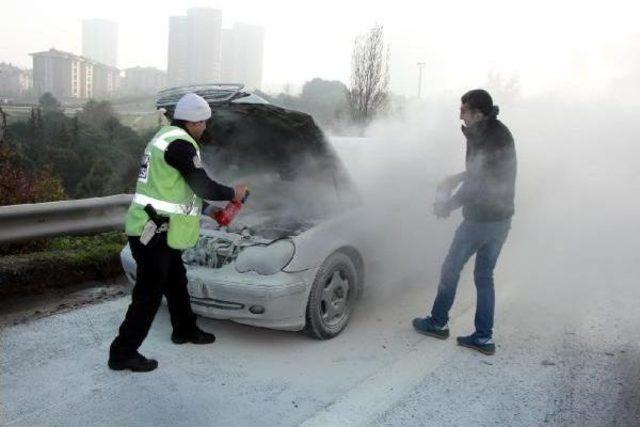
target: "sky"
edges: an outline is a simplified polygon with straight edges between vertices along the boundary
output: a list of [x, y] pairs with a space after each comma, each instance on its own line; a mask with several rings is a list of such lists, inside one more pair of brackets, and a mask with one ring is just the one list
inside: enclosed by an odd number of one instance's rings
[[134, 66], [153, 66], [166, 70], [169, 16], [185, 14], [188, 7], [207, 6], [223, 10], [223, 27], [229, 27], [235, 22], [258, 24], [265, 28], [264, 74], [263, 87], [269, 89], [289, 84], [296, 87], [315, 77], [349, 82], [351, 52], [355, 37], [375, 24], [383, 24], [390, 53], [391, 90], [402, 95], [416, 95], [418, 83], [418, 62], [426, 62], [422, 94], [479, 86], [486, 82], [488, 73], [497, 73], [507, 79], [517, 75], [522, 91], [527, 94], [554, 92], [558, 88], [585, 88], [600, 90], [610, 81], [632, 72], [629, 57], [640, 49], [640, 29], [636, 21], [640, 8], [636, 2], [615, 0], [604, 2], [543, 0], [534, 2], [461, 0], [454, 2], [430, 1], [320, 1], [202, 0], [198, 1], [138, 0], [84, 1], [0, 0], [0, 60], [31, 68], [30, 53], [55, 48], [81, 54], [81, 19], [100, 18], [116, 21], [119, 26], [119, 44], [118, 65], [122, 68]]

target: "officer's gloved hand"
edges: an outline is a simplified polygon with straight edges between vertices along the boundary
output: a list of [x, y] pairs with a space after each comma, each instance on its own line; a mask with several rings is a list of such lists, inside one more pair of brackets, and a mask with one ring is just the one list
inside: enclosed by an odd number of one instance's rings
[[216, 218], [216, 214], [224, 209], [220, 207], [213, 205], [209, 205], [206, 210], [205, 213], [207, 215], [211, 218], [215, 220]]
[[234, 188], [235, 195], [233, 199], [234, 202], [243, 202], [247, 194], [248, 190], [248, 186], [244, 184], [240, 184], [242, 185], [236, 185]]

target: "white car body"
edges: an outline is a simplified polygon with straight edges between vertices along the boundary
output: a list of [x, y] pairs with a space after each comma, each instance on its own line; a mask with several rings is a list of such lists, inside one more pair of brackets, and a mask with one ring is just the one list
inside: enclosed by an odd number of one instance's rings
[[[212, 219], [203, 216], [201, 237], [195, 249], [183, 253], [193, 311], [199, 315], [220, 319], [228, 319], [244, 324], [293, 331], [305, 329], [317, 338], [330, 338], [340, 333], [348, 322], [355, 303], [362, 291], [366, 272], [373, 259], [369, 249], [375, 247], [372, 236], [365, 230], [361, 218], [367, 218], [354, 185], [336, 153], [309, 115], [273, 106], [257, 95], [241, 92], [242, 85], [222, 85], [177, 88], [161, 92], [156, 101], [157, 107], [166, 109], [168, 116], [182, 92], [191, 91], [202, 94], [213, 107], [213, 115], [206, 129], [213, 134], [202, 138], [213, 138], [215, 154], [204, 162], [214, 169], [213, 175], [225, 182], [248, 182], [251, 187], [251, 195], [244, 210], [229, 227], [220, 227]], [[122, 264], [129, 281], [135, 283], [136, 265], [128, 246], [121, 253]]]
[[[360, 274], [358, 288], [359, 293], [362, 289], [364, 275], [368, 265], [375, 261], [366, 257], [368, 247], [373, 247], [360, 225], [359, 218], [365, 213], [359, 208], [320, 223], [298, 235], [289, 237], [295, 247], [293, 258], [278, 273], [265, 275], [253, 271], [239, 272], [236, 268], [236, 260], [216, 269], [198, 265], [186, 265], [189, 292], [193, 311], [202, 316], [220, 319], [227, 319], [244, 324], [281, 330], [298, 331], [305, 327], [305, 316], [312, 285], [320, 267], [329, 256], [338, 251], [345, 251], [356, 260]], [[132, 283], [135, 281], [135, 262], [127, 245], [121, 254], [122, 262], [127, 276]], [[202, 236], [217, 236], [232, 240], [242, 239], [242, 235], [224, 230], [203, 228]], [[264, 308], [262, 313], [252, 313], [251, 308], [258, 306]], [[207, 218], [202, 221], [212, 224]]]

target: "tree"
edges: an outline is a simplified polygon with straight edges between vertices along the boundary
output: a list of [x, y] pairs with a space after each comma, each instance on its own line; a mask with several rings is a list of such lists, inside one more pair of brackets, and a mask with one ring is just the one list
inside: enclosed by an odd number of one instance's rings
[[3, 110], [1, 106], [0, 107], [0, 144], [2, 143], [4, 139], [4, 135], [6, 127], [6, 114]]
[[109, 103], [90, 101], [76, 117], [67, 117], [60, 108], [56, 110], [59, 103], [49, 95], [42, 98], [40, 106], [33, 109], [30, 120], [13, 122], [7, 125], [5, 139], [13, 144], [11, 149], [16, 155], [11, 161], [20, 160], [20, 170], [16, 171], [3, 165], [11, 165], [8, 156], [0, 165], [6, 172], [4, 179], [0, 179], [0, 194], [7, 200], [15, 188], [24, 194], [23, 200], [35, 199], [30, 194], [37, 190], [37, 197], [45, 197], [40, 188], [46, 187], [37, 183], [39, 178], [55, 198], [59, 193], [53, 184], [61, 184], [65, 195], [74, 198], [106, 195], [131, 191], [137, 175], [138, 161], [147, 139], [119, 122]]
[[362, 126], [367, 125], [376, 116], [384, 112], [388, 103], [389, 63], [389, 51], [384, 44], [383, 25], [375, 25], [369, 32], [355, 39], [352, 56], [351, 85], [348, 96], [349, 109], [354, 122]]
[[50, 112], [56, 112], [60, 111], [61, 104], [51, 93], [45, 92], [39, 99], [39, 106], [45, 113]]
[[55, 177], [48, 168], [43, 168], [37, 171], [31, 171], [25, 168], [13, 148], [6, 145], [0, 146], [0, 168], [3, 172], [0, 175], [0, 205], [6, 205], [52, 201], [64, 199], [66, 196], [60, 180]]
[[96, 128], [101, 128], [108, 122], [112, 120], [116, 120], [112, 105], [109, 101], [96, 101], [91, 98], [83, 107], [82, 111], [79, 112], [77, 116], [80, 122], [87, 124]]
[[320, 125], [331, 127], [340, 122], [347, 110], [347, 99], [348, 89], [341, 81], [329, 81], [318, 78], [314, 78], [304, 84], [299, 99], [300, 108], [304, 111], [309, 112]]
[[115, 175], [112, 166], [103, 159], [98, 158], [93, 164], [87, 175], [80, 181], [76, 189], [76, 197], [87, 197], [104, 196], [110, 194], [115, 194], [119, 189]]
[[333, 130], [339, 129], [348, 122], [349, 110], [347, 99], [349, 91], [346, 85], [339, 81], [331, 81], [322, 79], [316, 77], [304, 84], [301, 92], [297, 97], [283, 92], [273, 96], [257, 90], [256, 94], [271, 103], [283, 107], [301, 111], [310, 114], [317, 123], [323, 128]]

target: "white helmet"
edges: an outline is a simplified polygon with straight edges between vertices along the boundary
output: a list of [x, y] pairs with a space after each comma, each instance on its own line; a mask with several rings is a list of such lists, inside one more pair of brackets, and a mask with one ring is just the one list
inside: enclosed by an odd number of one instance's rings
[[173, 115], [173, 119], [182, 120], [192, 122], [198, 122], [208, 120], [211, 116], [211, 108], [204, 98], [194, 93], [187, 93], [178, 101]]

